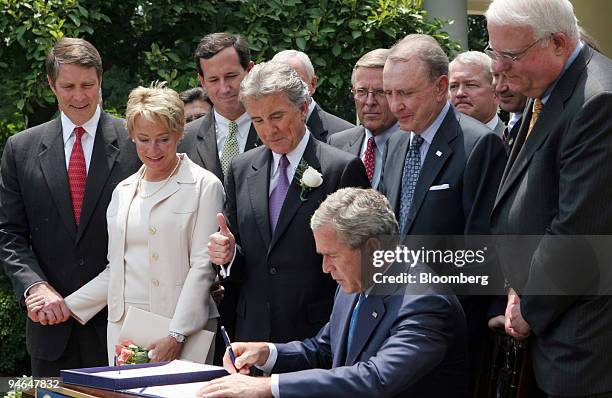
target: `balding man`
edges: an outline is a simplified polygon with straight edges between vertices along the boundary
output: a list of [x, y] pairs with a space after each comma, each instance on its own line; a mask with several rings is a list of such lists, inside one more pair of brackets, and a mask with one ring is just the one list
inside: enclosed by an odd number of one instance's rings
[[470, 51], [459, 54], [449, 65], [449, 97], [452, 104], [457, 110], [476, 119], [501, 136], [506, 126], [497, 115], [498, 102], [493, 85], [493, 76], [491, 72], [491, 60], [486, 54], [475, 51]]
[[[354, 127], [354, 125], [324, 110], [313, 99], [309, 105], [307, 117], [307, 125], [310, 131], [316, 139], [326, 142], [329, 135]], [[311, 99], [315, 92], [317, 87], [318, 78], [315, 73], [312, 63], [308, 55], [303, 52], [295, 50], [285, 50], [276, 54], [271, 61], [284, 63], [292, 66], [307, 86]]]
[[[384, 67], [383, 82], [390, 108], [399, 121], [403, 133], [394, 135], [388, 142], [389, 149], [385, 164], [381, 191], [388, 197], [399, 221], [401, 233], [405, 235], [485, 235], [490, 233], [489, 216], [505, 163], [506, 157], [501, 140], [483, 124], [456, 111], [447, 100], [448, 86], [448, 58], [434, 38], [426, 35], [414, 34], [407, 36], [392, 48]], [[475, 378], [480, 357], [482, 340], [487, 332], [486, 312], [489, 301], [481, 296], [464, 296], [460, 298], [466, 314], [469, 333], [470, 373]], [[492, 271], [483, 265], [481, 272], [486, 274]]]
[[351, 79], [352, 83], [352, 92], [358, 117], [362, 125], [331, 135], [327, 141], [331, 145], [360, 157], [364, 163], [373, 188], [377, 188], [381, 178], [388, 139], [399, 131], [399, 124], [390, 109], [383, 88], [383, 69], [389, 50], [385, 49], [377, 49], [367, 53], [358, 60], [353, 70]]
[[560, 294], [562, 287], [580, 287], [585, 277], [601, 266], [587, 254], [568, 264], [566, 258], [575, 258], [578, 248], [576, 235], [612, 235], [612, 185], [610, 179], [612, 172], [612, 60], [581, 43], [572, 3], [568, 0], [493, 0], [486, 13], [490, 41], [487, 51], [493, 60], [493, 72], [505, 76], [510, 90], [534, 99], [528, 102], [523, 121], [507, 165], [492, 214], [493, 229], [497, 234], [514, 235], [528, 234], [539, 236], [533, 246], [517, 251], [502, 247], [498, 249], [505, 276], [511, 286], [506, 313], [506, 332], [518, 338], [532, 336], [533, 366], [538, 386], [550, 396], [608, 397], [612, 395], [612, 371], [610, 365], [612, 350], [612, 297], [594, 295], [589, 290]]

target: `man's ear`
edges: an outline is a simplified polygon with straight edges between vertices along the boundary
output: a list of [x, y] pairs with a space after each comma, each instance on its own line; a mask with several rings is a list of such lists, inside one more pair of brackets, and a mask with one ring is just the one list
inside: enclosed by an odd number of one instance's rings
[[447, 75], [442, 75], [437, 78], [435, 83], [436, 91], [436, 96], [439, 100], [439, 102], [446, 100], [448, 95], [449, 95], [448, 88], [449, 84], [449, 80]]
[[250, 71], [255, 65], [256, 64], [252, 61], [250, 61], [248, 65], [246, 70], [248, 74], [249, 71], [250, 73]]
[[556, 55], [560, 55], [568, 51], [568, 40], [566, 35], [565, 34], [561, 32], [557, 32], [552, 35], [552, 39], [551, 41], [554, 47], [554, 51]]
[[203, 89], [205, 89], [205, 82], [204, 77], [200, 74], [198, 73], [197, 77], [199, 82]]
[[314, 75], [310, 82], [310, 86], [309, 88], [311, 91], [310, 95], [313, 96], [316, 90], [318, 79], [319, 78], [315, 75]]

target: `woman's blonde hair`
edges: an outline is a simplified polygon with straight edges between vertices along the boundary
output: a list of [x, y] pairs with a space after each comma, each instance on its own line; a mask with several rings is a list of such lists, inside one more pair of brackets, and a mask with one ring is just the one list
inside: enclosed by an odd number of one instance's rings
[[128, 99], [126, 112], [127, 126], [129, 136], [133, 137], [134, 124], [137, 117], [141, 117], [146, 120], [153, 122], [161, 122], [168, 130], [168, 132], [178, 134], [182, 137], [184, 128], [184, 105], [177, 92], [165, 86], [167, 82], [153, 82], [149, 88], [140, 86], [132, 90]]

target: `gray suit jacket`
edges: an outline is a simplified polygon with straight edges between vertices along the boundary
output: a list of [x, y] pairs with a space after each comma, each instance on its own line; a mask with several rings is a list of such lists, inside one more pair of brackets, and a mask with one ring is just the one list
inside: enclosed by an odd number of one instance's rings
[[323, 142], [327, 141], [329, 135], [354, 127], [354, 125], [324, 110], [317, 104], [306, 123], [310, 131], [315, 138]]
[[[193, 162], [215, 174], [224, 183], [224, 178], [218, 153], [214, 113], [212, 109], [211, 112], [205, 116], [189, 123], [185, 127], [185, 134], [178, 147], [178, 152], [186, 153]], [[259, 145], [259, 140], [255, 129], [251, 123], [244, 151], [247, 151]]]
[[[80, 222], [77, 228], [74, 220], [65, 160], [61, 121], [59, 117], [46, 123], [21, 132], [9, 138], [5, 146], [2, 160], [0, 190], [0, 257], [7, 275], [11, 280], [17, 299], [23, 302], [24, 291], [35, 282], [46, 281], [65, 297], [99, 274], [106, 267], [108, 242], [106, 212], [113, 190], [118, 183], [136, 171], [140, 164], [136, 154], [134, 145], [128, 138], [124, 121], [102, 112], [96, 134], [87, 180]], [[79, 326], [74, 320], [51, 326], [44, 326], [27, 320], [27, 349], [34, 358], [50, 361], [57, 360], [65, 350], [73, 328]], [[91, 320], [101, 336], [100, 350], [104, 350], [106, 337], [106, 316], [105, 311]]]
[[[526, 109], [522, 125], [508, 161], [492, 214], [494, 233], [508, 235], [529, 234], [544, 236], [531, 247], [509, 253], [501, 247], [499, 253], [504, 273], [513, 288], [520, 294], [541, 292], [550, 280], [558, 287], [575, 286], [599, 267], [575, 238], [562, 239], [568, 235], [612, 235], [612, 186], [610, 182], [612, 151], [612, 60], [586, 46], [558, 81], [527, 140], [526, 135], [531, 115], [531, 102]], [[520, 311], [533, 330], [533, 358], [535, 375], [539, 385], [546, 393], [553, 395], [589, 395], [612, 391], [612, 378], [610, 374], [610, 359], [612, 352], [612, 300], [610, 296], [564, 295], [522, 295]], [[578, 258], [571, 264], [564, 260]]]

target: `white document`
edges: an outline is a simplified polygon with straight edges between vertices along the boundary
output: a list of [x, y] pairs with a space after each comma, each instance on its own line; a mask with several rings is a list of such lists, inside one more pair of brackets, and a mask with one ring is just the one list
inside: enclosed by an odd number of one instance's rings
[[209, 382], [193, 382], [195, 383], [190, 383], [170, 385], [154, 386], [150, 387], [130, 389], [125, 392], [134, 393], [144, 396], [148, 396], [166, 398], [186, 398], [195, 397], [198, 390], [206, 385]]
[[106, 377], [114, 379], [126, 379], [138, 377], [167, 375], [176, 374], [181, 374], [197, 372], [202, 372], [222, 370], [223, 368], [216, 366], [203, 364], [182, 360], [175, 360], [163, 365], [128, 369], [112, 370], [101, 372], [96, 372], [95, 375], [99, 377]]
[[439, 185], [432, 186], [428, 189], [431, 191], [441, 190], [445, 190], [450, 188], [450, 185], [448, 184], [443, 184]]
[[[168, 335], [170, 319], [156, 314], [133, 307], [129, 307], [119, 337], [119, 343], [127, 339], [133, 340], [135, 344], [142, 347], [146, 347], [158, 340]], [[188, 336], [181, 353], [180, 359], [204, 364], [209, 350], [214, 339], [214, 332], [203, 330]]]

